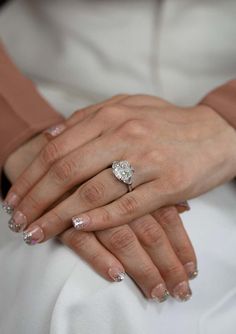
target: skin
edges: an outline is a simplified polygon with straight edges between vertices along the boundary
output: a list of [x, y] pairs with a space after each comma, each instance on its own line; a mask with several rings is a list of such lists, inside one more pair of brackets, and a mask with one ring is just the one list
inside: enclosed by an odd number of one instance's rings
[[[127, 272], [135, 281], [147, 297], [151, 299], [153, 289], [161, 284], [167, 287], [174, 296], [174, 288], [182, 282], [188, 283], [188, 278], [192, 273], [183, 266], [191, 262], [196, 270], [197, 265], [195, 253], [177, 211], [182, 212], [184, 207], [179, 206], [175, 207], [165, 207], [154, 212], [153, 215], [146, 215], [125, 225], [96, 232], [97, 233], [78, 231], [70, 227], [59, 235], [60, 240], [74, 250], [90, 264], [95, 270], [109, 280], [108, 271], [110, 267], [115, 267]], [[38, 153], [43, 151], [53, 139], [44, 135], [40, 135], [35, 138], [24, 145], [10, 156], [5, 165], [5, 171], [8, 176], [14, 182], [13, 189], [23, 176], [25, 167], [34, 165]], [[92, 114], [99, 106], [93, 106], [73, 115], [73, 117], [66, 122], [68, 128], [83, 121], [87, 116]], [[61, 198], [57, 203], [63, 204], [70, 196], [69, 192], [63, 195], [66, 200]], [[119, 182], [115, 183], [117, 189], [125, 189], [124, 185]], [[56, 208], [55, 203], [52, 210]], [[94, 198], [89, 198], [89, 200], [94, 200]]]
[[[96, 265], [99, 272], [107, 273], [107, 269], [100, 262], [104, 248], [100, 249], [97, 240], [101, 241], [107, 250], [115, 255], [149, 298], [154, 287], [164, 282], [172, 295], [176, 296], [176, 286], [187, 281], [186, 273], [181, 265], [187, 262], [177, 257], [179, 246], [173, 245], [179, 238], [179, 227], [183, 231], [180, 221], [173, 217], [173, 212], [160, 215], [164, 220], [158, 219], [158, 225], [153, 219], [157, 210], [197, 196], [233, 178], [236, 170], [236, 131], [216, 113], [208, 107], [204, 106], [181, 108], [154, 97], [139, 95], [118, 98], [105, 104], [91, 107], [73, 115], [66, 123], [66, 131], [48, 143], [16, 181], [7, 197], [12, 193], [17, 194], [19, 200], [16, 208], [27, 220], [27, 232], [38, 226], [44, 235], [42, 242], [69, 229], [62, 240], [76, 244], [73, 238], [75, 231], [70, 230], [72, 216], [79, 216], [89, 223], [79, 232], [81, 237], [78, 243], [83, 257], [85, 249], [85, 232], [96, 232], [96, 240], [93, 233], [86, 240], [96, 243]], [[114, 178], [109, 167], [114, 160], [128, 160], [135, 168], [134, 190], [128, 194], [126, 186]], [[68, 197], [49, 210], [50, 206], [57, 201], [68, 191], [72, 192]], [[88, 263], [91, 258], [91, 253], [88, 257]], [[131, 256], [134, 262], [130, 261]]]
[[[235, 152], [236, 136], [235, 130], [226, 123], [221, 117], [208, 107], [200, 106], [189, 108], [179, 108], [157, 98], [146, 96], [132, 96], [104, 107], [99, 107], [78, 122], [75, 115], [67, 124], [71, 125], [68, 129], [54, 140], [50, 141], [16, 182], [10, 191], [18, 195], [19, 201], [16, 209], [22, 213], [27, 219], [27, 224], [40, 226], [44, 233], [44, 241], [62, 232], [71, 225], [71, 218], [76, 215], [89, 224], [83, 226], [83, 231], [98, 231], [128, 223], [162, 207], [171, 205], [197, 196], [235, 177], [236, 156]], [[114, 160], [128, 160], [135, 169], [134, 191], [128, 193], [125, 185], [115, 179], [112, 175], [110, 166]], [[64, 201], [44, 215], [45, 210], [56, 201], [65, 193], [77, 185], [81, 185]]]

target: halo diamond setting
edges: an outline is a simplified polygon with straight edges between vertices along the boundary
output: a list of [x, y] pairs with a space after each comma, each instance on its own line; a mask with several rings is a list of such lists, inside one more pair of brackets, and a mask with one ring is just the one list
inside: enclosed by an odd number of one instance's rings
[[131, 186], [133, 182], [134, 170], [134, 169], [130, 164], [128, 161], [124, 160], [125, 161], [114, 161], [112, 164], [112, 171], [115, 177], [120, 181], [121, 181], [126, 184]]

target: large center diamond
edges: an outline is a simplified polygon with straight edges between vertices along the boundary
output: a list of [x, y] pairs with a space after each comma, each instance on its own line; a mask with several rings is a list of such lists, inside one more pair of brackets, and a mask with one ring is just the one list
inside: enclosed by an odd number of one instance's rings
[[118, 180], [120, 180], [125, 183], [131, 185], [133, 181], [133, 178], [134, 170], [128, 161], [114, 161], [112, 165], [112, 167], [113, 173]]

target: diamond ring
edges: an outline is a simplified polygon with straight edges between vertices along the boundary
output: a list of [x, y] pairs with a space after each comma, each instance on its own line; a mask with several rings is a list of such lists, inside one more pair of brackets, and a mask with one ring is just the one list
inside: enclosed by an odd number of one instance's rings
[[112, 164], [112, 171], [115, 177], [120, 181], [126, 184], [127, 184], [129, 192], [132, 191], [132, 185], [133, 181], [134, 169], [130, 164], [129, 162], [124, 160], [125, 161], [114, 161]]

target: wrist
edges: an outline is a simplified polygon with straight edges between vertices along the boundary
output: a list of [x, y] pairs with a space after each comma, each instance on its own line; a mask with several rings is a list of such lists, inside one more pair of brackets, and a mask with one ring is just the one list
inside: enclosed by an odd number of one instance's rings
[[216, 153], [212, 155], [216, 158], [217, 163], [221, 165], [225, 175], [227, 181], [236, 177], [236, 129], [230, 124], [216, 111], [212, 107], [205, 105], [197, 105], [197, 110], [201, 115], [203, 128], [204, 127], [203, 123], [206, 122], [207, 125], [211, 134], [210, 136], [211, 140], [215, 141], [215, 147], [214, 149]]

